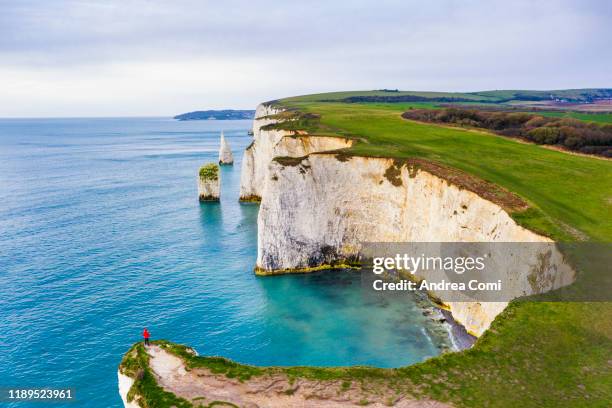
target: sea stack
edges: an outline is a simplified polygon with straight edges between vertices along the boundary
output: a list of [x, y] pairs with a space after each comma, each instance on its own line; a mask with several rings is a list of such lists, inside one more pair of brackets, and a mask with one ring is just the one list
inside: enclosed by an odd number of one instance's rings
[[220, 191], [220, 181], [219, 166], [215, 163], [208, 163], [201, 167], [199, 171], [198, 182], [198, 188], [199, 200], [200, 202], [213, 201], [219, 201]]
[[230, 147], [226, 140], [225, 140], [223, 131], [222, 130], [221, 135], [219, 154], [219, 164], [226, 165], [232, 165], [234, 160], [232, 152]]

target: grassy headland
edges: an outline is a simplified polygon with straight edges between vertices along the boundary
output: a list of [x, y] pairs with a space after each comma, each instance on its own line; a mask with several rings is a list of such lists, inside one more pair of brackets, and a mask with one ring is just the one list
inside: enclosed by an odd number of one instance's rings
[[[464, 407], [608, 407], [612, 398], [612, 375], [610, 366], [612, 322], [609, 303], [547, 303], [515, 302], [508, 307], [471, 349], [460, 352], [444, 354], [415, 365], [394, 369], [383, 369], [371, 367], [257, 367], [241, 364], [219, 357], [203, 357], [192, 354], [187, 347], [163, 341], [156, 343], [165, 345], [165, 349], [182, 358], [188, 368], [205, 367], [214, 373], [247, 382], [254, 377], [282, 373], [291, 381], [299, 378], [336, 384], [340, 382], [361, 389], [370, 396], [368, 401], [387, 401], [401, 395], [447, 402]], [[132, 394], [141, 396], [147, 407], [191, 406], [188, 402], [169, 395], [153, 381], [153, 376], [147, 365], [148, 359], [142, 344], [138, 343], [125, 355], [121, 371], [136, 378]]]

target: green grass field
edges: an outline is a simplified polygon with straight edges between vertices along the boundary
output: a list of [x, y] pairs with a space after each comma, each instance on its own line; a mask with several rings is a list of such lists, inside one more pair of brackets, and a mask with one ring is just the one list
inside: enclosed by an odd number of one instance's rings
[[[459, 102], [451, 105], [469, 109], [477, 109], [480, 107], [486, 107], [499, 109], [503, 111], [505, 107], [509, 107], [508, 111], [517, 112], [522, 112], [530, 114], [551, 117], [559, 117], [576, 119], [587, 122], [595, 122], [603, 125], [608, 124], [612, 124], [612, 113], [590, 113], [570, 111], [552, 111], [540, 110], [541, 108], [536, 111], [524, 109], [524, 110], [504, 104], [486, 103]], [[351, 105], [364, 105], [372, 108], [376, 108], [401, 111], [407, 110], [411, 108], [416, 109], [440, 109], [445, 105], [438, 102], [400, 102], [398, 103], [356, 103]]]
[[426, 104], [346, 104], [303, 101], [299, 98], [290, 98], [280, 102], [303, 111], [321, 115], [319, 127], [314, 129], [316, 133], [355, 137], [367, 140], [357, 144], [349, 151], [357, 155], [395, 157], [418, 157], [427, 159], [459, 169], [501, 186], [523, 197], [534, 208], [524, 214], [514, 214], [516, 220], [526, 226], [561, 241], [590, 240], [609, 242], [612, 237], [612, 174], [612, 161], [575, 155], [551, 150], [541, 146], [523, 143], [488, 133], [410, 122], [401, 118], [400, 113], [411, 107], [422, 107]]
[[319, 94], [302, 95], [291, 99], [298, 99], [303, 102], [338, 101], [347, 98], [359, 96], [379, 96], [390, 97], [413, 96], [432, 98], [456, 98], [469, 100], [482, 103], [518, 103], [548, 100], [552, 98], [564, 99], [570, 101], [579, 101], [583, 102], [595, 98], [612, 98], [612, 89], [606, 88], [593, 88], [588, 89], [548, 90], [537, 91], [531, 90], [501, 90], [470, 92], [448, 92], [381, 90], [367, 91], [356, 91], [334, 92]]
[[577, 119], [589, 122], [594, 122], [602, 124], [612, 124], [612, 113], [592, 113], [570, 112], [548, 111], [539, 111], [534, 114], [545, 116], [556, 117], [563, 117]]
[[457, 98], [468, 99], [476, 101], [485, 101], [496, 102], [502, 98], [495, 95], [484, 95], [468, 93], [450, 92], [409, 91], [404, 91], [392, 92], [379, 90], [377, 91], [354, 91], [334, 92], [326, 93], [305, 95], [289, 99], [299, 100], [302, 102], [318, 102], [323, 100], [332, 101], [338, 101], [347, 98], [357, 96], [387, 96], [391, 97], [404, 96], [417, 96], [429, 98], [439, 98], [443, 97], [450, 98]]

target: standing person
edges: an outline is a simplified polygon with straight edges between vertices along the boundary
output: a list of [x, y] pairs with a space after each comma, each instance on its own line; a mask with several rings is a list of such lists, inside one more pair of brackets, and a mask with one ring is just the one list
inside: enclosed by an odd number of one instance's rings
[[143, 335], [145, 346], [149, 346], [150, 343], [149, 342], [150, 334], [146, 327], [145, 327], [143, 331]]

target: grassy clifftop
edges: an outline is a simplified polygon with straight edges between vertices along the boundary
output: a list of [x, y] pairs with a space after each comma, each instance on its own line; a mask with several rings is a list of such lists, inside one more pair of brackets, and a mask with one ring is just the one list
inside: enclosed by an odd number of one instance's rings
[[403, 119], [400, 114], [411, 107], [428, 107], [429, 103], [354, 103], [320, 102], [324, 100], [343, 99], [347, 94], [358, 96], [364, 93], [335, 93], [283, 99], [276, 103], [301, 112], [310, 120], [299, 125], [313, 134], [350, 137], [360, 140], [347, 152], [358, 155], [406, 158], [422, 158], [463, 171], [500, 186], [517, 194], [531, 205], [527, 212], [512, 214], [517, 221], [531, 229], [545, 234], [561, 241], [591, 240], [609, 242], [612, 238], [612, 177], [612, 161], [573, 155], [487, 133], [414, 122]]
[[524, 102], [553, 101], [563, 101], [567, 103], [588, 103], [602, 99], [612, 99], [612, 88], [589, 88], [587, 89], [547, 90], [499, 90], [472, 92], [441, 92], [419, 91], [404, 91], [385, 89], [370, 91], [356, 91], [334, 92], [319, 94], [314, 94], [285, 99], [297, 100], [304, 102], [378, 102], [472, 102], [498, 104]]

